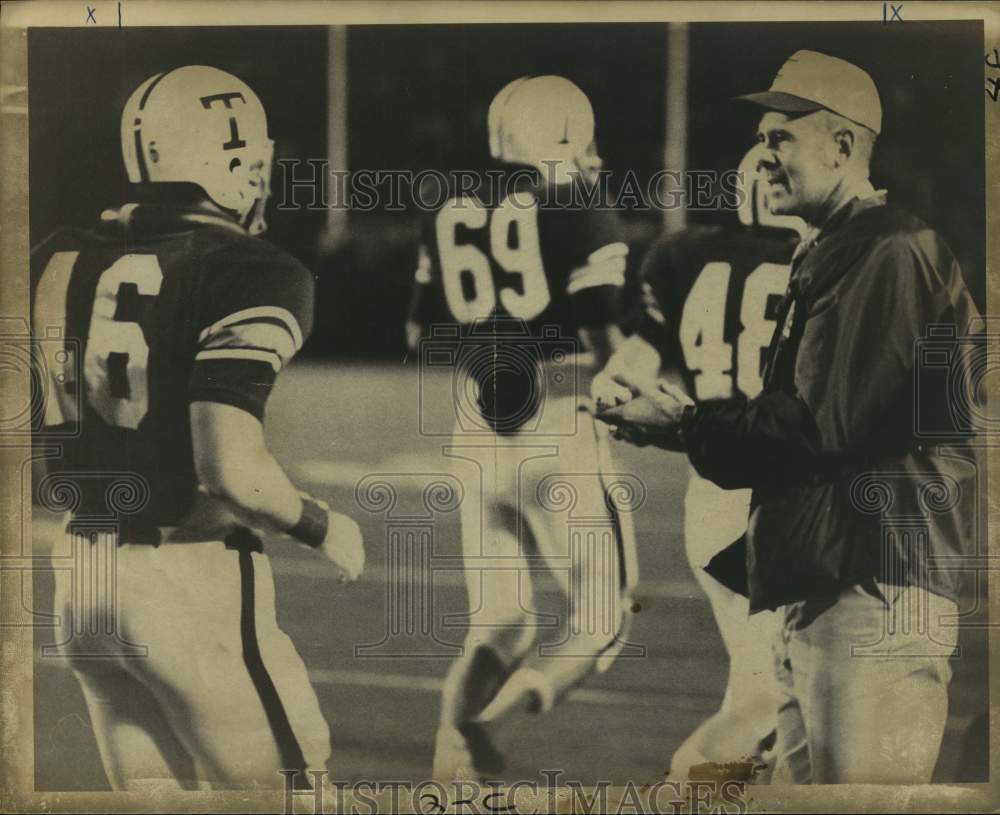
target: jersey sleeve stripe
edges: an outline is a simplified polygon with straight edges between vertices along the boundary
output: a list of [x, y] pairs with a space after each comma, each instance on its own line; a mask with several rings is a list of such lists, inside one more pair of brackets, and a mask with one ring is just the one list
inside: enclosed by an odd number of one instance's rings
[[566, 289], [567, 294], [572, 295], [589, 288], [608, 285], [620, 288], [624, 286], [625, 281], [624, 270], [619, 271], [615, 270], [610, 270], [602, 272], [596, 272], [588, 274], [585, 278], [571, 279]]
[[293, 357], [296, 351], [293, 338], [283, 323], [269, 320], [265, 321], [257, 320], [233, 324], [223, 328], [205, 339], [201, 346], [202, 350], [225, 348], [245, 348], [271, 351], [276, 353], [285, 364]]
[[279, 371], [282, 365], [281, 357], [276, 352], [260, 349], [232, 348], [221, 348], [223, 349], [206, 350], [200, 351], [195, 357], [195, 361], [203, 361], [219, 359], [234, 359], [259, 361], [269, 364], [275, 372]]
[[199, 336], [199, 343], [203, 343], [206, 339], [226, 327], [236, 323], [245, 322], [261, 318], [269, 318], [279, 321], [291, 334], [296, 352], [301, 348], [303, 341], [301, 329], [294, 315], [286, 309], [274, 306], [258, 306], [234, 312], [204, 329]]
[[625, 281], [626, 260], [624, 255], [608, 257], [598, 262], [592, 262], [585, 266], [578, 269], [571, 273], [566, 290], [569, 295], [591, 287], [608, 285], [622, 287]]
[[604, 246], [596, 250], [589, 255], [588, 260], [590, 264], [598, 264], [606, 260], [614, 258], [626, 258], [628, 254], [628, 245], [623, 242], [615, 242]]

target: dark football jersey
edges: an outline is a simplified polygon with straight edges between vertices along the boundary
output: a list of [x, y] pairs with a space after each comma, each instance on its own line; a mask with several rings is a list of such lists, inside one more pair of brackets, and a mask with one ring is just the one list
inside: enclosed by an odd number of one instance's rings
[[74, 521], [108, 516], [109, 482], [118, 474], [147, 494], [135, 512], [116, 510], [122, 541], [156, 541], [157, 527], [174, 525], [191, 507], [197, 491], [188, 407], [193, 400], [232, 404], [260, 418], [276, 375], [300, 347], [312, 327], [313, 277], [298, 261], [268, 243], [252, 237], [227, 218], [188, 208], [128, 205], [117, 212], [107, 212], [97, 229], [58, 231], [32, 252], [32, 335], [43, 339], [47, 395], [44, 425], [38, 432], [59, 425], [62, 454], [50, 461], [50, 468], [74, 484], [79, 496]]
[[779, 306], [786, 291], [790, 272], [790, 261], [799, 236], [790, 230], [737, 227], [691, 227], [655, 243], [644, 259], [642, 267], [642, 307], [638, 333], [659, 350], [664, 364], [678, 368], [689, 394], [697, 400], [729, 398], [740, 393], [752, 398], [761, 390], [764, 356], [772, 337]]
[[627, 254], [617, 216], [612, 211], [578, 206], [571, 185], [543, 187], [534, 171], [518, 168], [486, 174], [487, 181], [474, 193], [452, 195], [445, 204], [425, 219], [410, 318], [438, 343], [452, 344], [454, 365], [468, 373], [476, 383], [478, 412], [490, 428], [500, 433], [516, 431], [537, 412], [545, 395], [540, 379], [540, 367], [553, 355], [560, 357], [577, 349], [577, 330], [582, 326], [602, 326], [618, 321], [619, 292], [624, 283]]

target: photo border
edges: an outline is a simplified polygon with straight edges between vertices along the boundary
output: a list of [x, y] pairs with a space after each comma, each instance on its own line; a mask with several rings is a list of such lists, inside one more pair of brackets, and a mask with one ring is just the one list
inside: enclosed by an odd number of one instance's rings
[[[27, 87], [27, 26], [83, 27], [86, 5], [93, 9], [98, 26], [117, 25], [120, 7], [123, 26], [322, 25], [532, 22], [622, 22], [861, 21], [882, 19], [883, 4], [876, 1], [847, 3], [751, 2], [688, 3], [614, 2], [474, 2], [470, 0], [425, 3], [391, 2], [286, 2], [233, 0], [225, 3], [138, 0], [74, 2], [54, 0], [4, 4], [0, 18], [0, 85]], [[250, 812], [284, 811], [282, 791], [179, 792], [172, 790], [133, 792], [34, 792], [32, 628], [1, 625], [0, 638], [0, 811], [45, 812], [99, 811]], [[986, 783], [907, 786], [855, 785], [747, 788], [749, 811], [827, 812], [928, 811], [988, 811], [1000, 807], [1000, 777]], [[0, 234], [0, 323], [8, 332], [28, 317], [28, 117], [4, 117], [0, 140], [0, 198], [3, 207]], [[16, 619], [31, 607], [31, 580], [24, 581], [21, 594], [10, 591], [12, 574], [31, 570], [30, 541], [31, 490], [22, 490], [22, 469], [31, 452], [30, 441], [0, 437], [0, 623]], [[1000, 314], [1000, 105], [984, 97], [986, 166], [986, 270], [988, 313]], [[911, 0], [903, 5], [904, 24], [919, 25], [921, 21], [976, 19], [984, 20], [984, 55], [1000, 45], [1000, 5], [993, 3], [918, 3]], [[990, 626], [990, 768], [997, 766], [1000, 695], [1000, 630]], [[0, 392], [0, 416], [15, 415], [29, 400], [26, 381], [13, 388], [8, 380]], [[990, 617], [1000, 620], [1000, 575], [989, 571]], [[989, 485], [1000, 484], [997, 451], [987, 450]], [[989, 532], [1000, 519], [1000, 501], [989, 500]], [[994, 377], [987, 399], [1000, 399], [1000, 383]], [[609, 793], [608, 804], [613, 809], [621, 796], [620, 787]], [[990, 557], [997, 557], [1000, 543], [989, 534]], [[298, 811], [311, 811], [308, 802], [297, 801]]]

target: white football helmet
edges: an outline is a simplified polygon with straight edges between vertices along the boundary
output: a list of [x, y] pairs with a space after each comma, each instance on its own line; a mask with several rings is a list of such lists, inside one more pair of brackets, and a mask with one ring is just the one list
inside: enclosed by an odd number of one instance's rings
[[805, 233], [807, 226], [803, 219], [795, 216], [779, 215], [773, 214], [768, 207], [765, 184], [760, 183], [758, 164], [760, 149], [756, 144], [741, 160], [738, 169], [737, 186], [741, 191], [737, 213], [741, 223], [745, 226], [757, 225], [775, 228], [793, 230], [801, 236]]
[[575, 169], [589, 174], [601, 169], [601, 160], [596, 151], [594, 139], [595, 121], [591, 103], [582, 90], [569, 80], [559, 76], [548, 75], [533, 77], [525, 76], [510, 82], [496, 95], [488, 110], [488, 126], [491, 155], [497, 160], [534, 166], [546, 175], [554, 168], [560, 181], [567, 179], [566, 172]]
[[274, 142], [268, 136], [266, 114], [258, 97], [243, 81], [228, 73], [209, 66], [186, 66], [151, 76], [136, 89], [125, 105], [121, 121], [122, 152], [129, 182], [136, 183], [186, 182], [198, 185], [215, 204], [235, 213], [253, 235], [264, 231], [263, 211], [268, 195]]

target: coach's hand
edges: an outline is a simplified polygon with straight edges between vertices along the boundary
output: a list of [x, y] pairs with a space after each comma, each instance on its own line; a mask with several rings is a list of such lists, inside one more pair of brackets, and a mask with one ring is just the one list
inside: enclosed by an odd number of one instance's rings
[[660, 393], [672, 398], [680, 402], [683, 410], [683, 406], [695, 404], [694, 400], [681, 388], [671, 383], [664, 379], [659, 379], [656, 384], [656, 390]]
[[362, 533], [357, 523], [350, 517], [331, 510], [328, 513], [328, 528], [326, 537], [320, 547], [325, 556], [339, 568], [343, 582], [353, 582], [360, 576], [365, 564], [365, 556]]
[[615, 382], [629, 391], [631, 399], [627, 402], [597, 413], [596, 418], [612, 426], [614, 436], [640, 446], [651, 444], [669, 450], [683, 449], [676, 435], [686, 406], [694, 403], [684, 392], [662, 380], [651, 382], [639, 382], [622, 373], [614, 377]]

